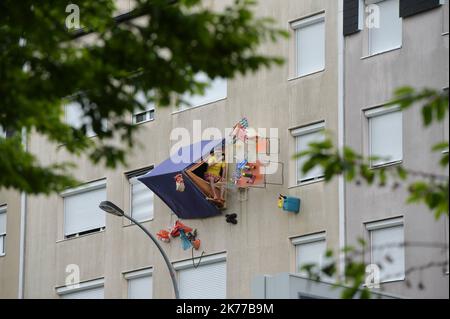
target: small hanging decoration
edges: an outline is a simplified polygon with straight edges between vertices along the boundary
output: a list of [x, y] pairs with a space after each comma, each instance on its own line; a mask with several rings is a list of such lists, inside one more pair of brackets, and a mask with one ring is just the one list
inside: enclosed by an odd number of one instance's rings
[[191, 242], [194, 249], [197, 250], [200, 248], [201, 243], [200, 239], [197, 239]]
[[182, 249], [185, 250], [187, 250], [192, 247], [191, 241], [188, 238], [185, 233], [183, 229], [181, 229], [180, 232], [180, 237], [182, 245]]
[[237, 214], [235, 213], [231, 214], [228, 214], [224, 217], [226, 217], [226, 222], [229, 223], [236, 225], [238, 223], [237, 218]]
[[156, 234], [158, 239], [164, 242], [170, 242], [170, 232], [166, 230], [161, 230]]
[[175, 223], [174, 227], [172, 228], [170, 233], [173, 238], [180, 236], [180, 230], [182, 230], [186, 233], [192, 232], [193, 229], [185, 225], [181, 222], [178, 219]]
[[242, 141], [246, 141], [247, 137], [247, 129], [249, 125], [248, 122], [247, 118], [243, 117], [233, 128], [233, 130], [231, 134], [230, 134], [233, 138], [233, 142], [236, 142], [238, 139]]
[[197, 250], [200, 248], [201, 241], [199, 240], [201, 239], [197, 239], [197, 231], [195, 228], [194, 231], [186, 234], [188, 239], [191, 243], [194, 249]]
[[197, 237], [197, 230], [190, 227], [182, 223], [181, 221], [177, 220], [172, 228], [168, 230], [160, 230], [157, 234], [158, 239], [164, 242], [170, 242], [170, 237], [175, 238], [180, 237], [183, 250], [186, 250], [192, 247], [193, 249], [197, 250], [200, 248], [201, 242]]
[[235, 184], [238, 188], [246, 188], [248, 187], [262, 184], [264, 181], [264, 177], [261, 173], [261, 166], [262, 166], [261, 162], [257, 160], [255, 163], [250, 163], [245, 159], [240, 162], [236, 164], [235, 171], [233, 175], [233, 179]]
[[279, 208], [283, 208], [283, 204], [285, 199], [286, 199], [286, 196], [285, 196], [281, 194], [280, 194], [278, 198], [278, 200], [277, 204]]
[[285, 196], [280, 194], [278, 198], [278, 207], [282, 208], [285, 211], [296, 213], [299, 213], [300, 209], [301, 200], [300, 199], [295, 197]]
[[180, 192], [184, 192], [185, 188], [185, 186], [182, 174], [178, 174], [173, 178], [175, 179], [176, 187], [176, 191]]

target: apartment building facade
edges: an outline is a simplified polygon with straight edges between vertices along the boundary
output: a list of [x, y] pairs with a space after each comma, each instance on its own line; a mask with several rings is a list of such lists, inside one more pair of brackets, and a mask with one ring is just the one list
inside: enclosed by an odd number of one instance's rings
[[[262, 46], [265, 53], [284, 57], [287, 62], [283, 66], [228, 80], [215, 79], [204, 97], [191, 97], [192, 107], [182, 109], [149, 107], [147, 111], [129, 116], [140, 127], [135, 148], [129, 152], [128, 165], [112, 171], [93, 165], [85, 158], [71, 158], [61, 146], [49, 144], [44, 138], [32, 133], [25, 142], [29, 151], [37, 155], [43, 164], [75, 159], [77, 166], [73, 174], [85, 183], [78, 188], [47, 196], [30, 196], [7, 190], [0, 191], [0, 259], [0, 298], [173, 298], [169, 273], [157, 249], [137, 226], [117, 217], [103, 214], [97, 207], [100, 200], [110, 200], [139, 220], [153, 233], [173, 225], [178, 218], [161, 200], [136, 180], [169, 157], [172, 142], [169, 135], [176, 128], [185, 128], [193, 134], [195, 121], [200, 119], [202, 128], [215, 127], [223, 132], [245, 116], [254, 128], [278, 128], [279, 160], [282, 165], [282, 181], [243, 192], [229, 190], [226, 213], [237, 213], [238, 225], [227, 223], [224, 216], [182, 221], [197, 230], [203, 244], [192, 260], [191, 251], [184, 251], [178, 242], [162, 243], [174, 266], [182, 298], [252, 298], [252, 280], [259, 274], [298, 273], [302, 265], [313, 262], [322, 263], [327, 249], [335, 251], [372, 231], [368, 223], [389, 220], [387, 237], [403, 234], [405, 241], [420, 235], [423, 240], [448, 240], [445, 223], [437, 224], [423, 208], [404, 205], [404, 195], [345, 184], [341, 178], [325, 184], [320, 169], [306, 174], [298, 173], [302, 160], [293, 160], [292, 155], [304, 149], [310, 141], [320, 139], [322, 130], [330, 131], [337, 146], [346, 144], [360, 151], [365, 150], [370, 117], [362, 117], [366, 111], [386, 102], [395, 87], [401, 85], [448, 87], [448, 29], [430, 37], [428, 33], [448, 25], [448, 4], [402, 19], [402, 47], [385, 53], [368, 51], [369, 32], [361, 23], [365, 1], [295, 0], [263, 0], [256, 7], [257, 16], [272, 16], [279, 26], [289, 31], [291, 38]], [[414, 167], [436, 169], [428, 156], [428, 145], [443, 134], [445, 125], [436, 128], [428, 135], [410, 140], [420, 122], [412, 111], [403, 115], [402, 160]], [[430, 268], [422, 276], [427, 290], [406, 287], [404, 279], [382, 284], [384, 290], [403, 296], [432, 297], [448, 297], [448, 278]], [[300, 214], [286, 213], [277, 207], [278, 194], [299, 197], [302, 202]], [[405, 248], [405, 269], [415, 264], [422, 251]], [[78, 120], [76, 108], [66, 106], [66, 120], [76, 126]], [[379, 4], [400, 7], [399, 0], [386, 0]], [[412, 64], [431, 64], [412, 74]], [[219, 10], [226, 2], [210, 1], [212, 7]], [[429, 41], [425, 51], [416, 47], [425, 40]], [[129, 1], [120, 1], [124, 11], [131, 7]], [[443, 257], [431, 252], [428, 257], [433, 260]], [[426, 149], [419, 158], [418, 146]]]

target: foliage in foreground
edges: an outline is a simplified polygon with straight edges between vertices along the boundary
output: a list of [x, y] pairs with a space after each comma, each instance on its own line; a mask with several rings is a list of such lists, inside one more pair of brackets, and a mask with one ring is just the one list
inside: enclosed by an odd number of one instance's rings
[[[131, 16], [140, 18], [117, 23], [113, 18], [115, 14], [115, 0], [80, 0], [76, 2], [80, 10], [80, 23], [84, 33], [91, 32], [88, 36], [79, 37], [80, 32], [68, 31], [65, 26], [67, 2], [55, 1], [0, 1], [0, 127], [16, 137], [7, 140], [0, 135], [0, 186], [34, 194], [58, 191], [75, 184], [74, 178], [67, 173], [68, 163], [49, 166], [42, 166], [34, 156], [26, 152], [18, 135], [25, 131], [39, 134], [56, 145], [62, 145], [65, 150], [76, 156], [87, 155], [94, 164], [101, 163], [112, 168], [126, 161], [126, 153], [134, 143], [133, 134], [137, 128], [127, 118], [131, 112], [145, 109], [149, 102], [161, 107], [184, 102], [179, 97], [188, 94], [202, 94], [209, 81], [199, 81], [197, 75], [201, 73], [212, 79], [219, 77], [226, 78], [282, 63], [281, 58], [259, 54], [258, 49], [263, 42], [275, 40], [286, 33], [275, 28], [272, 19], [256, 18], [252, 12], [254, 2], [250, 0], [239, 0], [219, 13], [205, 8], [200, 0], [138, 0]], [[75, 103], [81, 108], [84, 122], [81, 127], [72, 127], [65, 123], [63, 104]], [[97, 138], [88, 138], [85, 132], [93, 132]], [[121, 143], [112, 143], [113, 136], [119, 139]]]

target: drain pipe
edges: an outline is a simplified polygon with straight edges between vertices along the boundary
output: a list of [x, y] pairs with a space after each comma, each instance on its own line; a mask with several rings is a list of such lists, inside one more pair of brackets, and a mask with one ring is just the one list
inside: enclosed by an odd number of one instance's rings
[[[19, 271], [18, 294], [18, 299], [24, 299], [24, 288], [25, 266], [25, 250], [26, 228], [26, 224], [27, 202], [27, 194], [23, 191], [20, 196], [21, 196], [20, 203], [20, 232], [19, 255]], [[22, 131], [22, 144], [26, 152], [28, 150], [27, 143], [27, 132], [24, 128]]]
[[[338, 149], [342, 152], [345, 145], [345, 116], [344, 112], [345, 104], [345, 88], [344, 84], [345, 78], [345, 42], [343, 30], [344, 16], [344, 0], [338, 0], [338, 33], [337, 37], [338, 41]], [[346, 220], [345, 211], [346, 207], [345, 200], [345, 183], [344, 176], [340, 175], [338, 178], [339, 214], [339, 276], [341, 280], [345, 280], [345, 253], [343, 250], [346, 244]]]

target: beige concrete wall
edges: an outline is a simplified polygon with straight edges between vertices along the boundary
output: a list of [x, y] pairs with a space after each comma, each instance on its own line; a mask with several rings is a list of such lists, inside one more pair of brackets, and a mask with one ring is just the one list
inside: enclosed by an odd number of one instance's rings
[[0, 257], [0, 299], [8, 298], [9, 299], [17, 298], [18, 294], [19, 280], [19, 263], [20, 229], [20, 215], [21, 217], [20, 193], [10, 190], [0, 189], [0, 206], [7, 205], [7, 218], [5, 255]]
[[[429, 87], [437, 89], [448, 87], [449, 66], [448, 61], [448, 33], [442, 34], [445, 16], [448, 16], [448, 5], [403, 20], [403, 43], [400, 49], [374, 56], [363, 58], [366, 37], [363, 32], [347, 37], [345, 45], [346, 54], [345, 87], [345, 128], [347, 145], [364, 154], [367, 149], [367, 124], [362, 110], [373, 106], [382, 105], [391, 99], [394, 89], [401, 86], [408, 85], [418, 88]], [[348, 243], [356, 245], [356, 239], [360, 237], [369, 239], [363, 223], [391, 217], [404, 216], [405, 241], [411, 243], [423, 242], [448, 244], [448, 234], [445, 229], [449, 221], [441, 218], [438, 222], [425, 206], [406, 205], [407, 187], [400, 187], [396, 192], [388, 187], [384, 188], [360, 186], [348, 183], [346, 191], [346, 236]], [[448, 137], [448, 121], [423, 130], [420, 110], [418, 106], [404, 112], [403, 123], [403, 163], [404, 167], [418, 171], [443, 174], [437, 165], [439, 154], [430, 155], [431, 146]], [[432, 267], [422, 271], [414, 271], [406, 277], [412, 287], [407, 286], [405, 281], [393, 282], [382, 285], [383, 290], [403, 296], [422, 298], [448, 298], [448, 275], [443, 274], [442, 267]], [[408, 246], [405, 251], [406, 269], [423, 266], [429, 262], [445, 262], [447, 257], [445, 250]], [[425, 283], [424, 291], [417, 288], [420, 282]]]
[[[168, 157], [171, 143], [169, 135], [173, 127], [185, 127], [192, 132], [192, 120], [201, 119], [203, 128], [211, 126], [221, 129], [231, 126], [243, 116], [247, 116], [253, 127], [279, 128], [280, 146], [280, 160], [285, 163], [284, 174], [285, 183], [282, 187], [269, 185], [264, 189], [250, 189], [247, 200], [239, 202], [237, 194], [230, 194], [227, 213], [237, 212], [239, 222], [236, 226], [227, 224], [223, 216], [199, 220], [184, 221], [189, 225], [197, 228], [206, 254], [227, 252], [227, 294], [229, 298], [250, 297], [251, 279], [258, 274], [295, 271], [294, 250], [288, 238], [326, 230], [328, 247], [336, 249], [338, 240], [337, 184], [320, 182], [293, 188], [290, 176], [296, 172], [291, 157], [295, 151], [289, 129], [324, 119], [328, 130], [337, 131], [337, 1], [284, 1], [282, 5], [276, 0], [265, 0], [257, 7], [257, 15], [273, 16], [280, 27], [289, 30], [289, 22], [322, 11], [326, 13], [326, 71], [302, 78], [291, 79], [290, 74], [293, 64], [293, 47], [288, 40], [262, 46], [261, 51], [286, 57], [286, 65], [229, 80], [227, 99], [189, 110], [173, 113], [171, 108], [157, 109], [154, 121], [142, 124], [138, 135], [136, 147], [128, 159], [128, 166], [110, 170], [94, 167], [84, 158], [75, 159], [79, 167], [73, 172], [80, 181], [86, 182], [102, 178], [107, 178], [107, 197], [126, 210], [129, 206], [128, 192], [129, 188], [124, 172], [160, 163]], [[81, 281], [105, 277], [105, 297], [116, 298], [126, 296], [123, 272], [153, 266], [154, 298], [172, 297], [172, 289], [167, 269], [155, 248], [140, 230], [116, 217], [106, 216], [106, 231], [64, 241], [62, 234], [63, 220], [63, 202], [59, 195], [30, 197], [28, 216], [25, 297], [30, 298], [57, 298], [55, 288], [64, 285], [67, 264], [80, 265]], [[32, 136], [29, 147], [44, 164], [69, 160], [62, 148], [56, 149], [39, 136]], [[144, 224], [154, 233], [174, 223], [177, 218], [158, 198], [155, 202], [155, 219]], [[303, 205], [300, 215], [285, 213], [277, 208], [276, 202], [279, 192], [301, 197]], [[183, 251], [177, 242], [164, 245], [172, 261], [190, 259], [190, 252]]]

